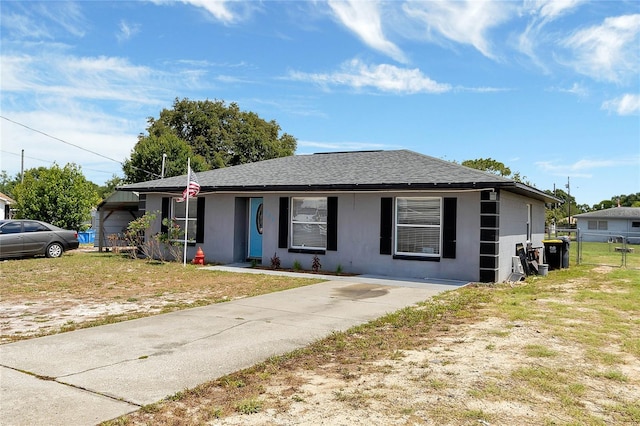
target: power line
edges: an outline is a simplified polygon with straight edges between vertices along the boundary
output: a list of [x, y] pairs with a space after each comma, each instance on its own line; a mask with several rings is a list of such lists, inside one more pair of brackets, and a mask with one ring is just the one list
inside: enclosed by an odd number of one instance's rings
[[[24, 158], [25, 158], [42, 162], [50, 164], [52, 164], [57, 163], [54, 161], [46, 160], [29, 156], [25, 155]], [[113, 171], [100, 170], [96, 169], [83, 167], [82, 170], [92, 171], [96, 172], [101, 173], [113, 174]], [[21, 154], [20, 154], [4, 150], [0, 150], [0, 152], [13, 155], [20, 157], [23, 155]]]
[[[69, 142], [24, 124], [13, 120], [1, 115], [0, 114], [0, 118], [1, 118], [15, 124], [37, 133], [71, 146], [98, 156], [117, 163], [124, 167], [123, 162], [114, 159], [104, 155], [80, 146]], [[152, 177], [157, 177], [161, 178], [162, 176], [144, 169], [131, 165], [130, 166], [138, 170], [140, 170], [148, 174]]]
[[64, 140], [48, 134], [42, 131], [33, 128], [29, 126], [15, 121], [1, 115], [0, 117], [8, 121], [32, 131], [41, 134], [50, 138], [71, 146], [75, 147], [82, 150], [112, 161], [116, 162], [122, 165], [123, 163], [119, 161], [104, 155], [91, 150], [87, 149], [75, 144], [68, 142]]
[[[54, 162], [49, 160], [46, 160], [25, 155], [24, 158], [26, 158], [43, 162], [51, 164], [55, 163]], [[22, 155], [20, 154], [4, 150], [0, 150], [0, 152], [13, 155], [20, 157]]]

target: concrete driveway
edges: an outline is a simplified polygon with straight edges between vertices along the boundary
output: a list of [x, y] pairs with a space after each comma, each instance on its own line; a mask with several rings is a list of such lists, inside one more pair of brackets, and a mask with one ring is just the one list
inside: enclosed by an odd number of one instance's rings
[[310, 286], [161, 315], [13, 343], [0, 346], [0, 425], [91, 425], [123, 415], [183, 390], [248, 367], [275, 355], [285, 353], [304, 346], [335, 331], [341, 331], [466, 284], [461, 282], [409, 281], [361, 276], [337, 279]]

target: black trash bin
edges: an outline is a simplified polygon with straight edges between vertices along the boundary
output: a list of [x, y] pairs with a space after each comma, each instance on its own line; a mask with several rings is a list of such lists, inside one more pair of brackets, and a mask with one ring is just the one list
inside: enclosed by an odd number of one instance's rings
[[542, 242], [544, 246], [544, 263], [548, 264], [548, 269], [553, 270], [562, 268], [563, 263], [563, 248], [564, 242], [559, 239], [553, 239], [551, 240], [543, 240]]
[[569, 268], [569, 264], [570, 252], [569, 248], [570, 246], [570, 238], [567, 236], [563, 236], [559, 238], [562, 240], [562, 268]]

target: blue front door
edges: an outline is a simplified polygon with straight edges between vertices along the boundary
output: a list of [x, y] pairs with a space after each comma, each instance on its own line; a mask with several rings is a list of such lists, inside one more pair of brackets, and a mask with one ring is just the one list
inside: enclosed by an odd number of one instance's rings
[[249, 258], [262, 259], [262, 244], [263, 222], [263, 198], [251, 198], [250, 201], [249, 230]]

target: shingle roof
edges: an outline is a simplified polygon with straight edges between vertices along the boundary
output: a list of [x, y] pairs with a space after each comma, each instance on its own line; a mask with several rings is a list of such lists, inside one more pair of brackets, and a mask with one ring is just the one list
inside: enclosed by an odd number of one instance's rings
[[640, 219], [640, 207], [616, 207], [612, 208], [574, 215], [574, 217], [582, 219]]
[[[289, 191], [312, 190], [322, 191], [343, 190], [410, 189], [437, 189], [490, 188], [503, 187], [537, 194], [537, 198], [550, 197], [540, 191], [509, 179], [463, 166], [455, 163], [406, 150], [395, 150], [391, 151], [364, 151], [290, 156], [197, 173], [198, 182], [201, 186], [201, 192], [214, 191]], [[127, 185], [118, 189], [130, 191], [166, 192], [180, 191], [185, 187], [187, 175]]]

